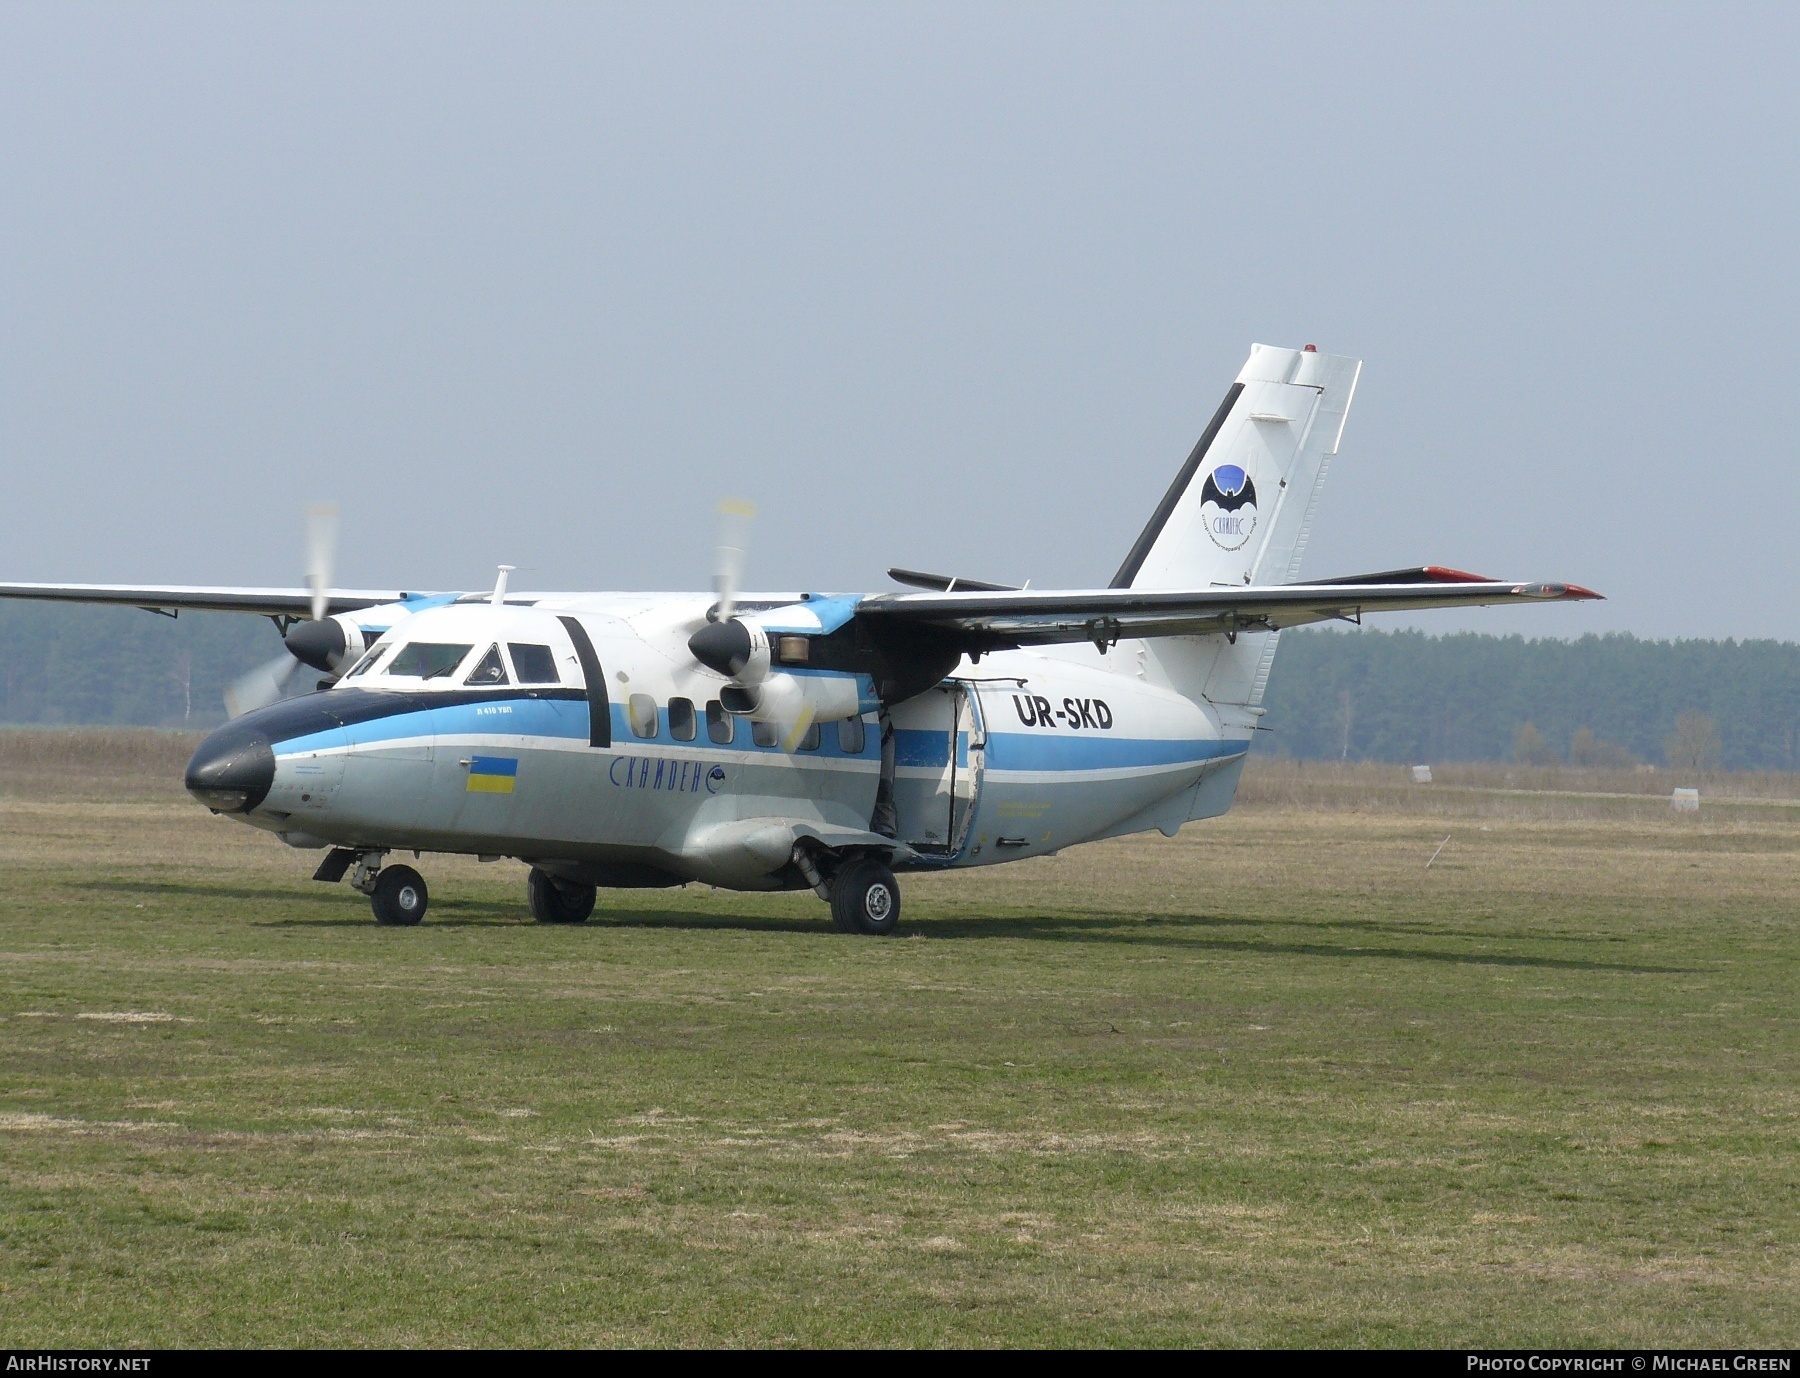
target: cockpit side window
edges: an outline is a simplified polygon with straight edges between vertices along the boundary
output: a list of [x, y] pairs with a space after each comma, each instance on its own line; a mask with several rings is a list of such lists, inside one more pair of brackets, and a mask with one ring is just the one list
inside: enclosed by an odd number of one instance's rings
[[359, 676], [369, 672], [391, 647], [389, 645], [377, 644], [369, 649], [343, 677], [347, 679]]
[[558, 684], [560, 679], [551, 647], [544, 645], [509, 643], [508, 648], [511, 654], [514, 669], [521, 684]]
[[468, 685], [503, 685], [509, 682], [498, 645], [492, 645], [464, 681]]
[[414, 677], [427, 680], [446, 677], [453, 673], [473, 647], [467, 644], [409, 643], [398, 651], [389, 662], [384, 673], [391, 677]]

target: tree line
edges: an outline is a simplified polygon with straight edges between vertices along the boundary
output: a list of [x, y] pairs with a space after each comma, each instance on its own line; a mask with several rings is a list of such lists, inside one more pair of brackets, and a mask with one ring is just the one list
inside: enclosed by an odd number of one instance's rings
[[223, 692], [233, 677], [284, 652], [273, 625], [265, 618], [221, 613], [184, 612], [176, 619], [135, 609], [0, 602], [0, 721], [8, 724], [123, 725], [203, 728], [224, 721]]
[[1436, 636], [1414, 631], [1299, 629], [1283, 634], [1266, 695], [1261, 748], [1292, 757], [1425, 763], [1454, 760], [1568, 761], [1576, 765], [1619, 766], [1635, 762], [1731, 769], [1800, 769], [1800, 644], [1774, 641], [1650, 640], [1623, 633], [1560, 640], [1464, 633]]
[[[1800, 769], [1800, 644], [1772, 641], [1648, 640], [1622, 633], [1568, 641], [1466, 633], [1438, 636], [1412, 631], [1300, 629], [1284, 633], [1269, 685], [1259, 748], [1292, 757], [1403, 762], [1510, 760], [1616, 766], [1639, 762], [1739, 769]], [[128, 609], [0, 603], [0, 722], [12, 724], [96, 724], [206, 727], [223, 720], [223, 689], [234, 677], [282, 652], [273, 628], [265, 618], [186, 612], [178, 620]]]

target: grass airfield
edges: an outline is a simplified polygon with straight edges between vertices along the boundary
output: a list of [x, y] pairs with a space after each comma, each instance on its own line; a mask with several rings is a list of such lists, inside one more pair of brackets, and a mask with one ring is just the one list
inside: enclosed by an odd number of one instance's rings
[[835, 934], [818, 900], [685, 890], [605, 895], [595, 922], [568, 930], [529, 923], [520, 866], [425, 858], [434, 907], [419, 930], [377, 929], [361, 895], [307, 881], [314, 858], [203, 812], [177, 788], [182, 745], [138, 735], [11, 735], [0, 753], [0, 1343], [8, 1346], [645, 1344], [1792, 1345], [1800, 1338], [1800, 824], [1790, 780], [1680, 819], [1657, 797], [1560, 778], [1411, 787], [1397, 768], [1307, 772], [1259, 763], [1227, 819], [961, 876], [906, 878], [903, 935], [883, 941]]

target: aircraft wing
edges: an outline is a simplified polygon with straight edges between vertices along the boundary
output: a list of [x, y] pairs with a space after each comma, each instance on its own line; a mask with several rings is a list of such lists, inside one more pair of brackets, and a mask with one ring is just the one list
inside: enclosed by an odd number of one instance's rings
[[855, 615], [878, 626], [928, 628], [952, 635], [972, 651], [1090, 640], [1104, 646], [1120, 639], [1262, 631], [1332, 620], [1359, 621], [1363, 613], [1595, 599], [1601, 595], [1575, 584], [1494, 580], [1438, 567], [1424, 567], [1306, 584], [1173, 590], [1117, 589], [1062, 591], [953, 592], [880, 594], [863, 598]]
[[[7, 583], [0, 585], [0, 598], [139, 607], [150, 611], [206, 610], [310, 618], [313, 593], [308, 589], [183, 586]], [[329, 593], [328, 614], [336, 614], [404, 600], [410, 595], [399, 591], [334, 590]]]

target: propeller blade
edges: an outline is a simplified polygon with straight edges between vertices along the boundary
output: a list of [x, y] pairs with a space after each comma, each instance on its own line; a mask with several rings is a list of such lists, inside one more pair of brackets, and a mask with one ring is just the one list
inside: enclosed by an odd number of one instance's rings
[[[302, 662], [291, 650], [239, 676], [225, 689], [224, 700], [228, 717], [235, 718], [301, 692], [302, 676], [317, 674], [317, 668]], [[311, 594], [310, 610], [312, 622], [322, 622], [328, 613], [338, 532], [338, 510], [335, 504], [310, 504], [305, 510], [304, 536], [305, 582]]]
[[792, 728], [784, 737], [781, 744], [784, 753], [791, 755], [797, 751], [800, 743], [815, 720], [816, 710], [812, 702], [805, 702]]
[[223, 693], [227, 716], [234, 719], [246, 713], [279, 701], [296, 693], [295, 683], [307, 668], [290, 654], [285, 652], [280, 656], [254, 668], [232, 682]]
[[338, 531], [338, 508], [333, 504], [313, 504], [306, 508], [305, 565], [306, 582], [312, 593], [311, 614], [314, 621], [322, 620], [328, 609]]
[[718, 599], [717, 619], [722, 622], [732, 616], [744, 569], [749, 526], [756, 513], [754, 505], [742, 499], [728, 498], [719, 504], [719, 537], [715, 558], [713, 587]]

